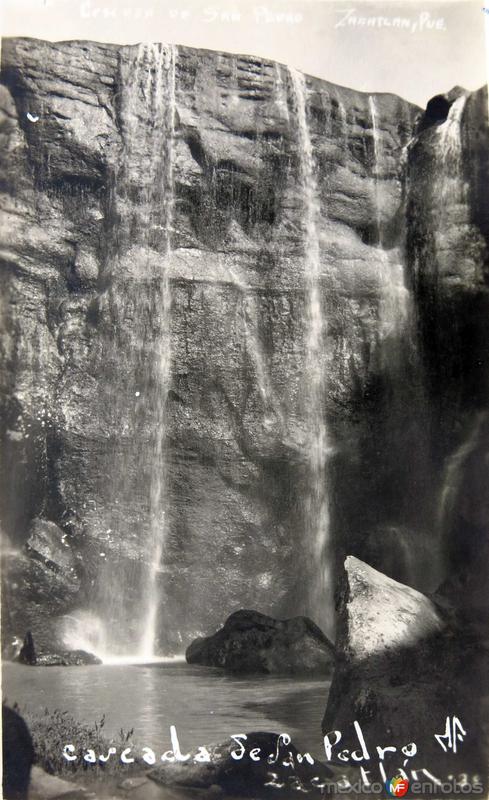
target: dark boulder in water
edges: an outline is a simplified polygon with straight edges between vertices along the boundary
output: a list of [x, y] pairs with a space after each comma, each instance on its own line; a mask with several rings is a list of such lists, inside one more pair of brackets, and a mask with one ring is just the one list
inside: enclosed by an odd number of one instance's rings
[[316, 624], [307, 617], [297, 617], [286, 620], [276, 620], [253, 610], [241, 610], [231, 615], [226, 621], [223, 627], [212, 636], [196, 639], [188, 648], [186, 652], [187, 663], [224, 668], [230, 672], [253, 673], [326, 673], [332, 670], [334, 659], [334, 647]]

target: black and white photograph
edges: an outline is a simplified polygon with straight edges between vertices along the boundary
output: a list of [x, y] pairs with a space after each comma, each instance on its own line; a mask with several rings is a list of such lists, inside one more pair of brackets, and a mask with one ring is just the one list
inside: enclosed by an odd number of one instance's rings
[[0, 344], [2, 779], [4, 800], [277, 800], [341, 798], [488, 798], [489, 794], [489, 172], [488, 56], [489, 8], [471, 0], [215, 0], [5, 0], [0, 16]]

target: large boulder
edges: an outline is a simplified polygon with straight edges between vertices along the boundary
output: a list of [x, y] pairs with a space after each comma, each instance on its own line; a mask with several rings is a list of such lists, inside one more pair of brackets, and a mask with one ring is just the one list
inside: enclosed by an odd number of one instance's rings
[[232, 614], [226, 621], [223, 627], [212, 636], [195, 640], [186, 651], [187, 663], [224, 668], [230, 672], [293, 673], [313, 672], [326, 673], [331, 671], [334, 661], [334, 648], [327, 638], [313, 621], [306, 617], [298, 617], [286, 620], [277, 620], [255, 611], [242, 610]]
[[[476, 671], [480, 664], [480, 654], [461, 631], [454, 629], [448, 621], [448, 614], [423, 594], [384, 575], [356, 558], [349, 556], [345, 562], [345, 572], [338, 598], [337, 663], [323, 723], [323, 733], [341, 732], [341, 748], [359, 748], [359, 739], [352, 722], [359, 722], [372, 761], [363, 764], [373, 779], [379, 760], [375, 755], [376, 746], [397, 748], [397, 752], [384, 754], [384, 768], [390, 778], [403, 766], [407, 769], [428, 769], [431, 774], [446, 779], [449, 774], [482, 770], [483, 764], [481, 746], [483, 739], [478, 721], [476, 687]], [[440, 741], [434, 736], [459, 733], [457, 718], [464, 731], [455, 753], [448, 737]], [[413, 742], [417, 743], [416, 753], [405, 756], [400, 749]]]

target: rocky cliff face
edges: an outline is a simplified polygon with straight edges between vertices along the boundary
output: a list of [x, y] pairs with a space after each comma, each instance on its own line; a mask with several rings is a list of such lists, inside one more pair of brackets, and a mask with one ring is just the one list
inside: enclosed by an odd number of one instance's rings
[[[54, 43], [19, 39], [2, 42], [1, 133], [5, 156], [2, 195], [4, 472], [2, 515], [16, 568], [30, 555], [17, 555], [44, 520], [56, 524], [74, 565], [61, 601], [72, 629], [83, 610], [109, 619], [115, 638], [133, 644], [149, 607], [142, 584], [158, 599], [155, 639], [169, 648], [217, 626], [235, 608], [251, 606], [279, 617], [312, 611], [306, 590], [317, 552], [308, 520], [311, 502], [310, 407], [311, 288], [306, 281], [313, 247], [318, 268], [314, 286], [322, 322], [318, 366], [325, 378], [318, 408], [328, 435], [328, 453], [322, 475], [328, 512], [329, 562], [353, 552], [392, 576], [426, 590], [442, 579], [438, 518], [441, 470], [463, 437], [462, 427], [484, 396], [486, 313], [487, 208], [482, 202], [487, 160], [482, 139], [487, 131], [484, 93], [446, 99], [446, 117], [435, 120], [396, 96], [363, 94], [308, 77], [302, 85], [288, 68], [259, 58], [153, 45], [124, 47], [83, 42]], [[24, 633], [17, 603], [10, 593], [8, 632]], [[314, 166], [314, 198], [305, 182], [304, 143]], [[40, 619], [51, 613], [48, 595], [38, 603]]]

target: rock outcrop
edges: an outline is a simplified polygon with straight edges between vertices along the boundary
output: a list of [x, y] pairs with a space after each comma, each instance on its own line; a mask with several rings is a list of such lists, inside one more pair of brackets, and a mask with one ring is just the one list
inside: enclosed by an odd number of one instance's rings
[[[370, 780], [382, 778], [378, 764], [381, 759], [388, 778], [407, 766], [407, 773], [411, 780], [410, 770], [426, 770], [441, 781], [460, 771], [485, 776], [485, 741], [482, 732], [479, 693], [482, 689], [481, 672], [483, 653], [464, 633], [453, 626], [448, 612], [422, 594], [385, 576], [354, 557], [347, 557], [345, 564], [345, 573], [338, 602], [337, 665], [323, 723], [324, 734], [338, 729], [342, 734], [341, 747], [357, 748], [360, 742], [353, 728], [354, 719], [360, 724], [371, 759], [361, 765], [370, 772]], [[382, 759], [376, 758], [376, 746], [397, 748], [396, 752], [384, 754]], [[409, 748], [408, 758], [401, 748], [416, 742], [416, 750]], [[453, 723], [453, 719], [459, 719], [463, 732]], [[436, 733], [442, 737], [442, 744], [435, 738]], [[453, 747], [454, 736], [460, 736]]]
[[97, 665], [102, 663], [101, 659], [86, 651], [80, 650], [74, 650], [72, 651], [62, 651], [58, 653], [41, 653], [37, 655], [36, 662], [36, 666], [78, 666]]
[[93, 795], [93, 791], [73, 782], [71, 782], [57, 776], [48, 773], [37, 765], [32, 768], [31, 776], [30, 791], [31, 796], [44, 800], [89, 800]]
[[21, 663], [30, 666], [78, 666], [100, 664], [102, 663], [100, 659], [88, 652], [81, 650], [54, 652], [37, 651], [34, 642], [32, 634], [29, 630], [25, 637], [17, 659]]
[[[349, 551], [423, 590], [433, 590], [444, 578], [436, 520], [444, 465], [459, 445], [465, 422], [489, 397], [486, 366], [488, 217], [484, 191], [488, 178], [486, 92], [456, 93], [422, 111], [394, 95], [364, 94], [306, 76], [301, 97], [290, 69], [261, 58], [154, 45], [131, 46], [11, 39], [3, 41], [1, 99], [3, 270], [2, 400], [4, 479], [0, 501], [3, 524], [14, 551], [4, 589], [5, 639], [32, 628], [36, 637], [54, 638], [64, 627], [63, 615], [86, 610], [113, 620], [108, 632], [126, 640], [108, 643], [129, 652], [140, 639], [142, 587], [151, 568], [155, 521], [165, 526], [163, 567], [152, 572], [158, 598], [156, 644], [168, 651], [217, 626], [224, 610], [252, 605], [278, 618], [310, 613], [310, 571], [319, 568], [307, 518], [310, 481], [307, 274], [307, 203], [317, 209], [318, 290], [325, 331], [319, 366], [328, 380], [319, 407], [329, 432], [326, 477], [331, 561], [338, 564]], [[316, 197], [307, 199], [303, 184], [304, 116], [314, 167]], [[164, 404], [164, 431], [155, 438], [155, 406]], [[36, 517], [48, 528], [25, 549]], [[150, 512], [155, 500], [165, 504], [164, 514]], [[55, 544], [52, 524], [63, 531]]]
[[28, 538], [22, 547], [6, 546], [2, 555], [3, 593], [4, 645], [12, 635], [20, 638], [25, 630], [32, 628], [35, 633], [36, 643], [44, 650], [50, 652], [64, 647], [58, 621], [59, 617], [72, 608], [79, 595], [83, 570], [80, 561], [80, 554], [76, 557], [67, 540], [69, 535], [49, 520], [34, 518], [27, 534]]
[[18, 661], [23, 664], [27, 665], [32, 666], [36, 665], [37, 659], [37, 655], [32, 634], [29, 630], [25, 636], [22, 646], [18, 655]]
[[[209, 744], [205, 748], [210, 759], [205, 763], [196, 763], [195, 758], [183, 763], [167, 763], [152, 770], [148, 775], [156, 783], [183, 791], [209, 790], [213, 788], [217, 797], [222, 793], [239, 797], [276, 797], [278, 790], [283, 798], [296, 797], [299, 790], [313, 797], [321, 797], [321, 787], [332, 785], [333, 772], [323, 764], [309, 757], [310, 761], [283, 735], [269, 732], [253, 732], [220, 744]], [[202, 758], [202, 752], [192, 754]]]
[[308, 618], [300, 617], [287, 620], [277, 620], [254, 611], [243, 610], [234, 613], [227, 619], [223, 627], [212, 636], [198, 639], [191, 643], [186, 652], [187, 663], [224, 668], [228, 672], [243, 673], [275, 673], [292, 674], [314, 672], [331, 673], [334, 662], [334, 648], [322, 631]]

